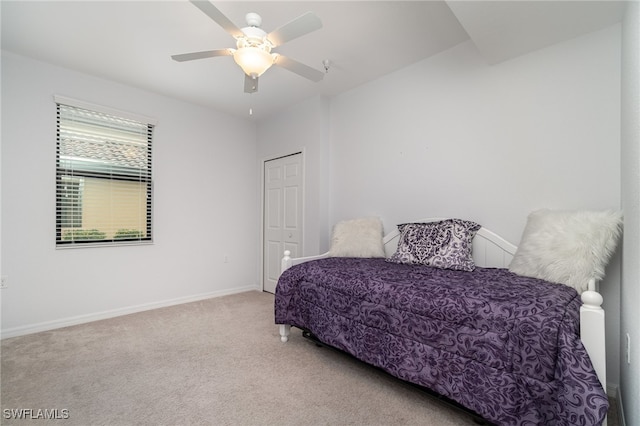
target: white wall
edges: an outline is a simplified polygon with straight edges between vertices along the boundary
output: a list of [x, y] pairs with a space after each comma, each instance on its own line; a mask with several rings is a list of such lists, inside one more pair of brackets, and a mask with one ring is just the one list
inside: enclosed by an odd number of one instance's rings
[[[620, 388], [626, 425], [640, 425], [640, 348], [640, 259], [640, 5], [637, 1], [629, 3], [623, 23], [622, 42], [622, 157], [622, 203], [625, 215], [623, 243], [623, 265], [621, 289], [620, 354]], [[626, 333], [631, 336], [631, 363], [627, 365], [626, 352]]]
[[620, 104], [620, 27], [614, 27], [493, 66], [486, 65], [471, 42], [466, 42], [437, 56], [363, 86], [337, 98], [331, 103], [332, 220], [372, 213], [381, 213], [388, 229], [401, 222], [426, 216], [464, 216], [498, 231], [514, 243], [518, 243], [528, 212], [538, 208], [620, 208], [620, 161], [619, 136]]
[[[217, 112], [33, 60], [4, 51], [2, 57], [2, 273], [9, 277], [9, 287], [2, 291], [2, 325], [3, 337], [89, 319], [187, 300], [257, 288], [257, 255], [246, 248], [258, 245], [258, 208], [255, 125]], [[54, 93], [156, 118], [158, 122], [154, 132], [154, 244], [145, 246], [89, 248], [56, 250], [55, 244], [55, 112]], [[230, 262], [223, 263], [225, 254]]]
[[258, 149], [259, 169], [263, 161], [296, 152], [302, 151], [304, 159], [305, 192], [303, 224], [303, 255], [316, 254], [328, 250], [328, 238], [325, 231], [328, 225], [328, 192], [329, 188], [328, 139], [329, 118], [328, 100], [321, 97], [316, 97], [303, 102], [276, 115], [263, 120], [257, 125], [258, 139]]

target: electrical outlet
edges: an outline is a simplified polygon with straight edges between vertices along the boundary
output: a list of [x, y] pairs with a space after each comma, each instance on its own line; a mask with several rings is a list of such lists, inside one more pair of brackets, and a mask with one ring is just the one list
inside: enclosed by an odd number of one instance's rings
[[631, 352], [630, 354], [631, 348], [630, 337], [629, 333], [626, 333], [626, 356], [627, 364], [630, 364], [631, 362]]
[[3, 276], [1, 277], [0, 278], [0, 289], [3, 289], [8, 287], [8, 278], [7, 276]]

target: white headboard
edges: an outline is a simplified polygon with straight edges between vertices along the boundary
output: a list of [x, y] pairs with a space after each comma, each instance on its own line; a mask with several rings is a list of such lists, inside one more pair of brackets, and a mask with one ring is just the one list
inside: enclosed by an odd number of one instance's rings
[[[480, 267], [492, 267], [507, 268], [513, 257], [516, 251], [517, 247], [483, 226], [476, 234], [473, 240], [472, 252], [474, 263]], [[388, 257], [396, 251], [400, 233], [397, 229], [385, 236], [383, 240], [386, 255]], [[442, 218], [428, 218], [415, 221], [412, 223], [425, 223], [445, 220]]]
[[[472, 254], [475, 265], [481, 267], [492, 267], [507, 268], [513, 257], [516, 251], [517, 247], [488, 229], [482, 227], [477, 232], [472, 244]], [[329, 257], [328, 252], [323, 254], [312, 256], [297, 258], [290, 258], [290, 253], [287, 249], [281, 262], [281, 272], [294, 265], [308, 261]], [[383, 239], [383, 244], [387, 258], [396, 251], [400, 233], [397, 229], [386, 235]], [[428, 218], [415, 221], [412, 223], [425, 223], [445, 220], [441, 218]]]

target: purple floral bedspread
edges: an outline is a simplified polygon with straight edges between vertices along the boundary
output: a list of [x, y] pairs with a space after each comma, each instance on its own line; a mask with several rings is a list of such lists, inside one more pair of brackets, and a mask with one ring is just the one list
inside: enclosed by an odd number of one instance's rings
[[572, 288], [510, 273], [507, 269], [477, 268], [472, 272], [439, 269], [426, 266], [396, 264], [380, 259], [329, 258], [296, 265], [283, 273], [278, 282], [275, 299], [275, 322], [309, 330], [322, 341], [386, 371], [397, 377], [429, 388], [476, 412], [497, 425], [599, 425], [603, 420], [608, 410], [608, 401], [579, 336], [579, 295]]

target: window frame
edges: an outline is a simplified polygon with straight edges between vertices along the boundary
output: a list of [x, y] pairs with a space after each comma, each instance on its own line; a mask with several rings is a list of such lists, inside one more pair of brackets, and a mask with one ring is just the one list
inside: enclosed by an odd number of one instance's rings
[[[154, 131], [157, 121], [152, 118], [58, 95], [53, 95], [56, 109], [56, 176], [55, 180], [56, 206], [55, 220], [56, 232], [55, 244], [57, 248], [102, 247], [153, 244], [153, 173], [152, 162]], [[73, 160], [61, 160], [61, 106], [84, 110], [102, 115], [110, 116], [120, 120], [134, 121], [142, 127], [146, 127], [146, 147], [141, 149], [146, 150], [145, 166], [140, 168], [141, 172], [136, 175], [126, 171], [120, 173], [111, 171], [106, 173], [79, 168], [68, 167], [65, 163], [73, 163]], [[139, 214], [144, 215], [146, 224], [143, 229], [143, 236], [133, 237], [118, 237], [116, 229], [109, 229], [115, 233], [109, 238], [95, 240], [91, 239], [75, 239], [67, 240], [63, 239], [63, 229], [77, 230], [83, 227], [66, 228], [62, 226], [66, 218], [60, 197], [63, 190], [62, 180], [66, 177], [81, 180], [80, 189], [84, 186], [85, 179], [104, 180], [109, 183], [116, 182], [128, 182], [140, 184], [146, 194], [146, 200], [142, 200], [143, 211]], [[110, 128], [105, 119], [105, 131]], [[82, 198], [83, 194], [78, 193], [78, 198]], [[121, 165], [115, 168], [123, 169]]]

